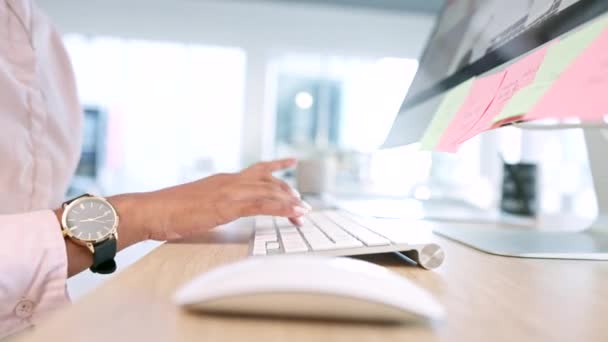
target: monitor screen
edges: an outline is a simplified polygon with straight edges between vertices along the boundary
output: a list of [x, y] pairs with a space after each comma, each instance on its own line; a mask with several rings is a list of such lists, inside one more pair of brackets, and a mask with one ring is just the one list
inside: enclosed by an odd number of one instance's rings
[[471, 78], [501, 67], [536, 48], [608, 12], [608, 0], [446, 0], [445, 6], [437, 19], [435, 28], [419, 63], [419, 69], [407, 95], [404, 100], [383, 147], [388, 148], [411, 144], [419, 141], [430, 122], [446, 91]]
[[454, 86], [473, 76], [479, 75], [513, 59], [557, 37], [575, 27], [605, 12], [608, 7], [608, 1], [602, 0], [447, 0], [443, 10], [437, 20], [435, 29], [429, 40], [427, 47], [420, 61], [419, 69], [401, 109], [406, 109]]

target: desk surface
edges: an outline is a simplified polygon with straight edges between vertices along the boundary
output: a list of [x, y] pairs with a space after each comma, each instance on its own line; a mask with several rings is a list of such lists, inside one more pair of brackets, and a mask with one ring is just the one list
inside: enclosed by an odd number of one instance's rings
[[447, 318], [443, 323], [394, 326], [331, 322], [203, 316], [182, 311], [171, 303], [171, 297], [177, 287], [210, 268], [244, 258], [247, 254], [248, 224], [242, 223], [217, 229], [201, 237], [185, 242], [164, 244], [94, 291], [22, 337], [26, 340], [55, 341], [188, 341], [205, 340], [238, 341], [243, 340], [266, 341], [318, 341], [322, 340], [365, 341], [608, 341], [608, 263], [595, 261], [539, 260], [502, 257], [489, 255], [439, 237], [434, 237], [446, 252], [446, 261], [438, 270], [430, 271], [406, 265], [390, 254], [367, 258], [386, 266], [432, 292], [447, 310]]

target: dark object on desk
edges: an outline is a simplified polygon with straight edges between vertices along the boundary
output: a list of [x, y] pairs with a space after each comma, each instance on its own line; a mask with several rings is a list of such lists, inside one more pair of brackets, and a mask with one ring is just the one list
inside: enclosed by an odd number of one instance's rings
[[500, 206], [502, 211], [506, 213], [523, 216], [535, 216], [537, 212], [537, 165], [529, 163], [510, 164], [503, 162], [503, 171], [502, 194]]

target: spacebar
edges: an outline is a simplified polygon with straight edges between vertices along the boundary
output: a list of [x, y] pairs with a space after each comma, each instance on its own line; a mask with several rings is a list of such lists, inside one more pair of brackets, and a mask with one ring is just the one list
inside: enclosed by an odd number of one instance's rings
[[299, 244], [297, 245], [285, 245], [283, 246], [286, 253], [307, 252], [305, 251], [308, 251], [308, 247], [304, 244]]

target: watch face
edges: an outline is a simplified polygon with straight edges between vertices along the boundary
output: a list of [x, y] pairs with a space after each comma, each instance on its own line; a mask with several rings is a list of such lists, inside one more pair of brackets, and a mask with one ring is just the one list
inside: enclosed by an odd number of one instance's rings
[[68, 206], [64, 224], [68, 228], [70, 235], [80, 240], [91, 241], [98, 241], [104, 239], [114, 232], [117, 222], [117, 216], [114, 210], [105, 200], [98, 198], [89, 198], [85, 197], [75, 201]]

